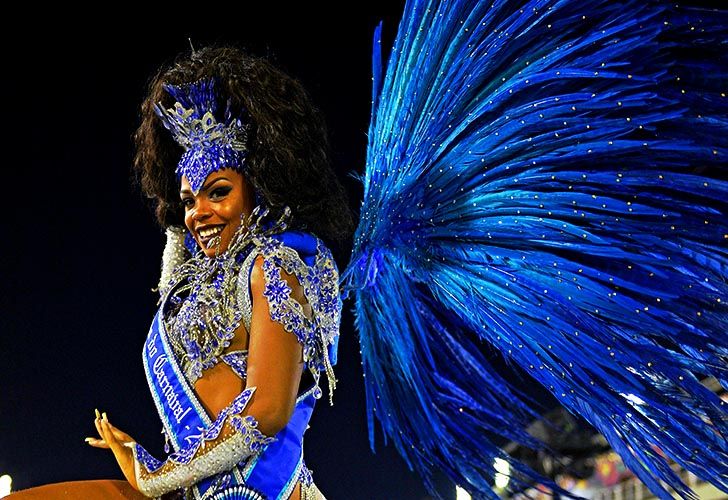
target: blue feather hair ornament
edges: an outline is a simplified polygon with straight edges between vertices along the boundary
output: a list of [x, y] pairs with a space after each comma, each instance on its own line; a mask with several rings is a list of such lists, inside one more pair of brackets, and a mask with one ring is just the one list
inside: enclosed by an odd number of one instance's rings
[[500, 358], [600, 431], [629, 468], [660, 498], [696, 498], [669, 465], [668, 458], [728, 493], [728, 405], [702, 383], [709, 376], [728, 389], [728, 184], [725, 180], [728, 151], [728, 11], [684, 6], [672, 2], [636, 0], [427, 1], [409, 0], [385, 69], [381, 68], [381, 24], [374, 35], [372, 109], [362, 205], [351, 261], [341, 276], [344, 295], [353, 295], [355, 323], [360, 334], [371, 446], [375, 440], [375, 422], [434, 493], [432, 471], [439, 470], [476, 497], [499, 498], [493, 484], [496, 458], [510, 463], [510, 494], [538, 482], [559, 489], [500, 448], [506, 439], [536, 449], [544, 446], [525, 431], [541, 410], [498, 366]]

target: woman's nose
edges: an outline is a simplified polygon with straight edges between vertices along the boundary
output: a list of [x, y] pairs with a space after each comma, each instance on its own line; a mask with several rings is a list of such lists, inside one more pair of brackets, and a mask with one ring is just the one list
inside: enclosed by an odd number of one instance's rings
[[203, 220], [211, 215], [211, 210], [209, 204], [204, 201], [205, 200], [200, 200], [195, 208], [193, 216], [193, 220]]

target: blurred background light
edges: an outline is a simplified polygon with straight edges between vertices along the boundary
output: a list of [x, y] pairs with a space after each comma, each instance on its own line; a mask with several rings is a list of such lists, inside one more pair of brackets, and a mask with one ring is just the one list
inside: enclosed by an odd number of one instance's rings
[[456, 500], [471, 500], [471, 497], [465, 490], [458, 486], [456, 486]]
[[510, 466], [508, 462], [497, 457], [494, 461], [494, 467], [496, 471], [495, 480], [495, 484], [496, 488], [503, 489], [508, 485], [510, 478]]
[[2, 475], [0, 478], [0, 498], [7, 496], [11, 493], [12, 481], [11, 476], [7, 475]]

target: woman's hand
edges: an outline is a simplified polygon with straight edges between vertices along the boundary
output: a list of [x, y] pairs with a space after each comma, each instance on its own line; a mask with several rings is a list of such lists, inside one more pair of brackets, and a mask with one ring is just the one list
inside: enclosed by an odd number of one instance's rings
[[109, 422], [105, 412], [101, 415], [96, 409], [96, 418], [94, 422], [97, 430], [101, 439], [95, 438], [86, 438], [86, 442], [90, 445], [98, 448], [111, 449], [126, 479], [134, 489], [139, 490], [135, 475], [133, 451], [129, 444], [136, 442], [133, 438], [115, 427]]

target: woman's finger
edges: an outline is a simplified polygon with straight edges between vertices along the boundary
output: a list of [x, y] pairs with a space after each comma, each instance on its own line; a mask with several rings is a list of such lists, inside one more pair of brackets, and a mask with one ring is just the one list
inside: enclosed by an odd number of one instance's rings
[[95, 447], [100, 448], [109, 449], [109, 445], [104, 441], [106, 440], [89, 437], [88, 437], [84, 439], [89, 445]]
[[98, 433], [101, 438], [103, 438], [103, 435], [100, 424], [100, 420], [101, 419], [98, 418], [94, 419], [94, 424]]
[[101, 414], [98, 409], [95, 409], [95, 415], [94, 424], [100, 436], [101, 436], [101, 431], [100, 424]]
[[102, 419], [100, 419], [100, 426], [103, 433], [102, 436], [104, 440], [108, 443], [113, 450], [117, 444], [119, 444], [116, 438], [113, 433], [109, 427], [109, 423], [104, 412]]
[[100, 422], [101, 428], [103, 432], [103, 438], [117, 458], [118, 462], [125, 456], [126, 452], [123, 441], [118, 438], [114, 433], [111, 425], [105, 412]]
[[111, 432], [116, 440], [122, 444], [135, 441], [131, 436], [117, 428], [109, 421], [107, 417], [105, 411], [102, 416], [102, 414], [98, 412], [98, 419], [96, 423], [100, 434], [102, 433], [100, 428], [101, 422], [105, 420], [107, 427]]
[[109, 421], [105, 412], [100, 414], [97, 409], [96, 413], [97, 417], [94, 422], [98, 432], [102, 439], [86, 438], [86, 442], [93, 446], [111, 449], [115, 458], [128, 482], [136, 489], [138, 489], [134, 472], [135, 464], [134, 453], [132, 449], [128, 444], [135, 442], [131, 437], [114, 427]]
[[114, 435], [116, 439], [123, 443], [123, 442], [134, 441], [130, 436], [117, 428], [107, 420], [107, 425]]
[[107, 431], [104, 426], [104, 423], [103, 418], [98, 418], [94, 421], [100, 436], [107, 444], [111, 444], [108, 438], [107, 437]]

